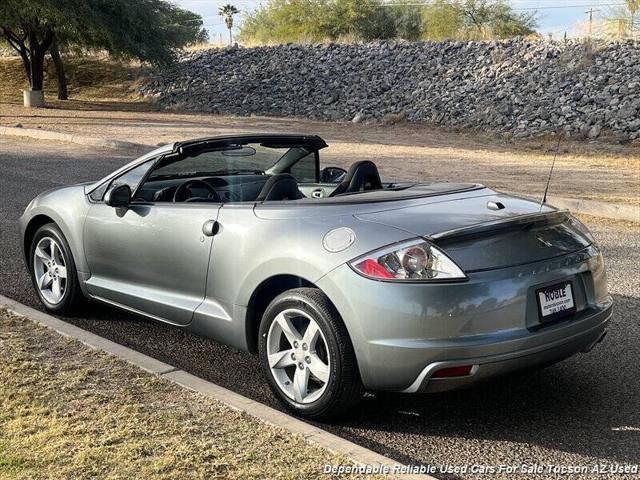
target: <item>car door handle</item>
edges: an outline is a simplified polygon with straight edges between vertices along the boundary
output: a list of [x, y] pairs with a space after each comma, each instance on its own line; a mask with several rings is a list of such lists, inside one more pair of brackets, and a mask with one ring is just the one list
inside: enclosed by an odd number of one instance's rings
[[219, 232], [220, 228], [220, 224], [215, 220], [208, 220], [203, 224], [202, 231], [205, 236], [213, 236], [217, 234]]

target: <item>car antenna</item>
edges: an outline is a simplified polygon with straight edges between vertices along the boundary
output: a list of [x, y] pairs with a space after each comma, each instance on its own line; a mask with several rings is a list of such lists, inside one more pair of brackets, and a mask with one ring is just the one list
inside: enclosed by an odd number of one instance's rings
[[559, 151], [559, 147], [562, 139], [562, 135], [558, 134], [558, 139], [553, 159], [552, 163], [547, 180], [545, 188], [543, 197], [540, 204], [540, 213], [542, 210], [543, 206], [547, 199], [547, 195], [552, 175], [554, 168], [555, 162]]

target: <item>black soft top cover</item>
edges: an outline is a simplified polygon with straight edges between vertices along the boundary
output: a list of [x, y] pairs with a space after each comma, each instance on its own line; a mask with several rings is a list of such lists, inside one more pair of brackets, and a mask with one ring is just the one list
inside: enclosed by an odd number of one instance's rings
[[222, 147], [229, 145], [256, 143], [276, 148], [283, 147], [309, 147], [315, 150], [319, 150], [328, 146], [326, 142], [318, 136], [314, 135], [284, 134], [248, 134], [243, 135], [208, 137], [180, 142], [176, 142], [173, 147], [173, 152], [181, 155], [193, 153], [203, 149]]

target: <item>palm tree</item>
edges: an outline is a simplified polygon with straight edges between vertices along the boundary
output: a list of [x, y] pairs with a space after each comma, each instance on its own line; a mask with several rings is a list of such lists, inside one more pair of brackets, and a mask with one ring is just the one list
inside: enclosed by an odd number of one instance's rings
[[232, 45], [233, 41], [232, 36], [233, 16], [241, 12], [232, 4], [227, 4], [219, 8], [218, 12], [220, 16], [224, 17], [225, 23], [229, 31], [229, 44]]

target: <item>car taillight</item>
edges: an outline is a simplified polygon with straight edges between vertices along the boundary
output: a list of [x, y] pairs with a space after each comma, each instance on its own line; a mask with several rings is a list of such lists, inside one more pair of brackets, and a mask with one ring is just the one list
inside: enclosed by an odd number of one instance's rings
[[433, 245], [421, 239], [417, 239], [381, 249], [354, 260], [349, 264], [353, 269], [364, 276], [372, 279], [398, 281], [426, 281], [459, 280], [467, 279], [465, 273], [448, 257], [440, 250]]
[[391, 279], [395, 277], [389, 272], [381, 265], [373, 259], [365, 259], [359, 266], [359, 267], [364, 275], [376, 278], [382, 278]]

